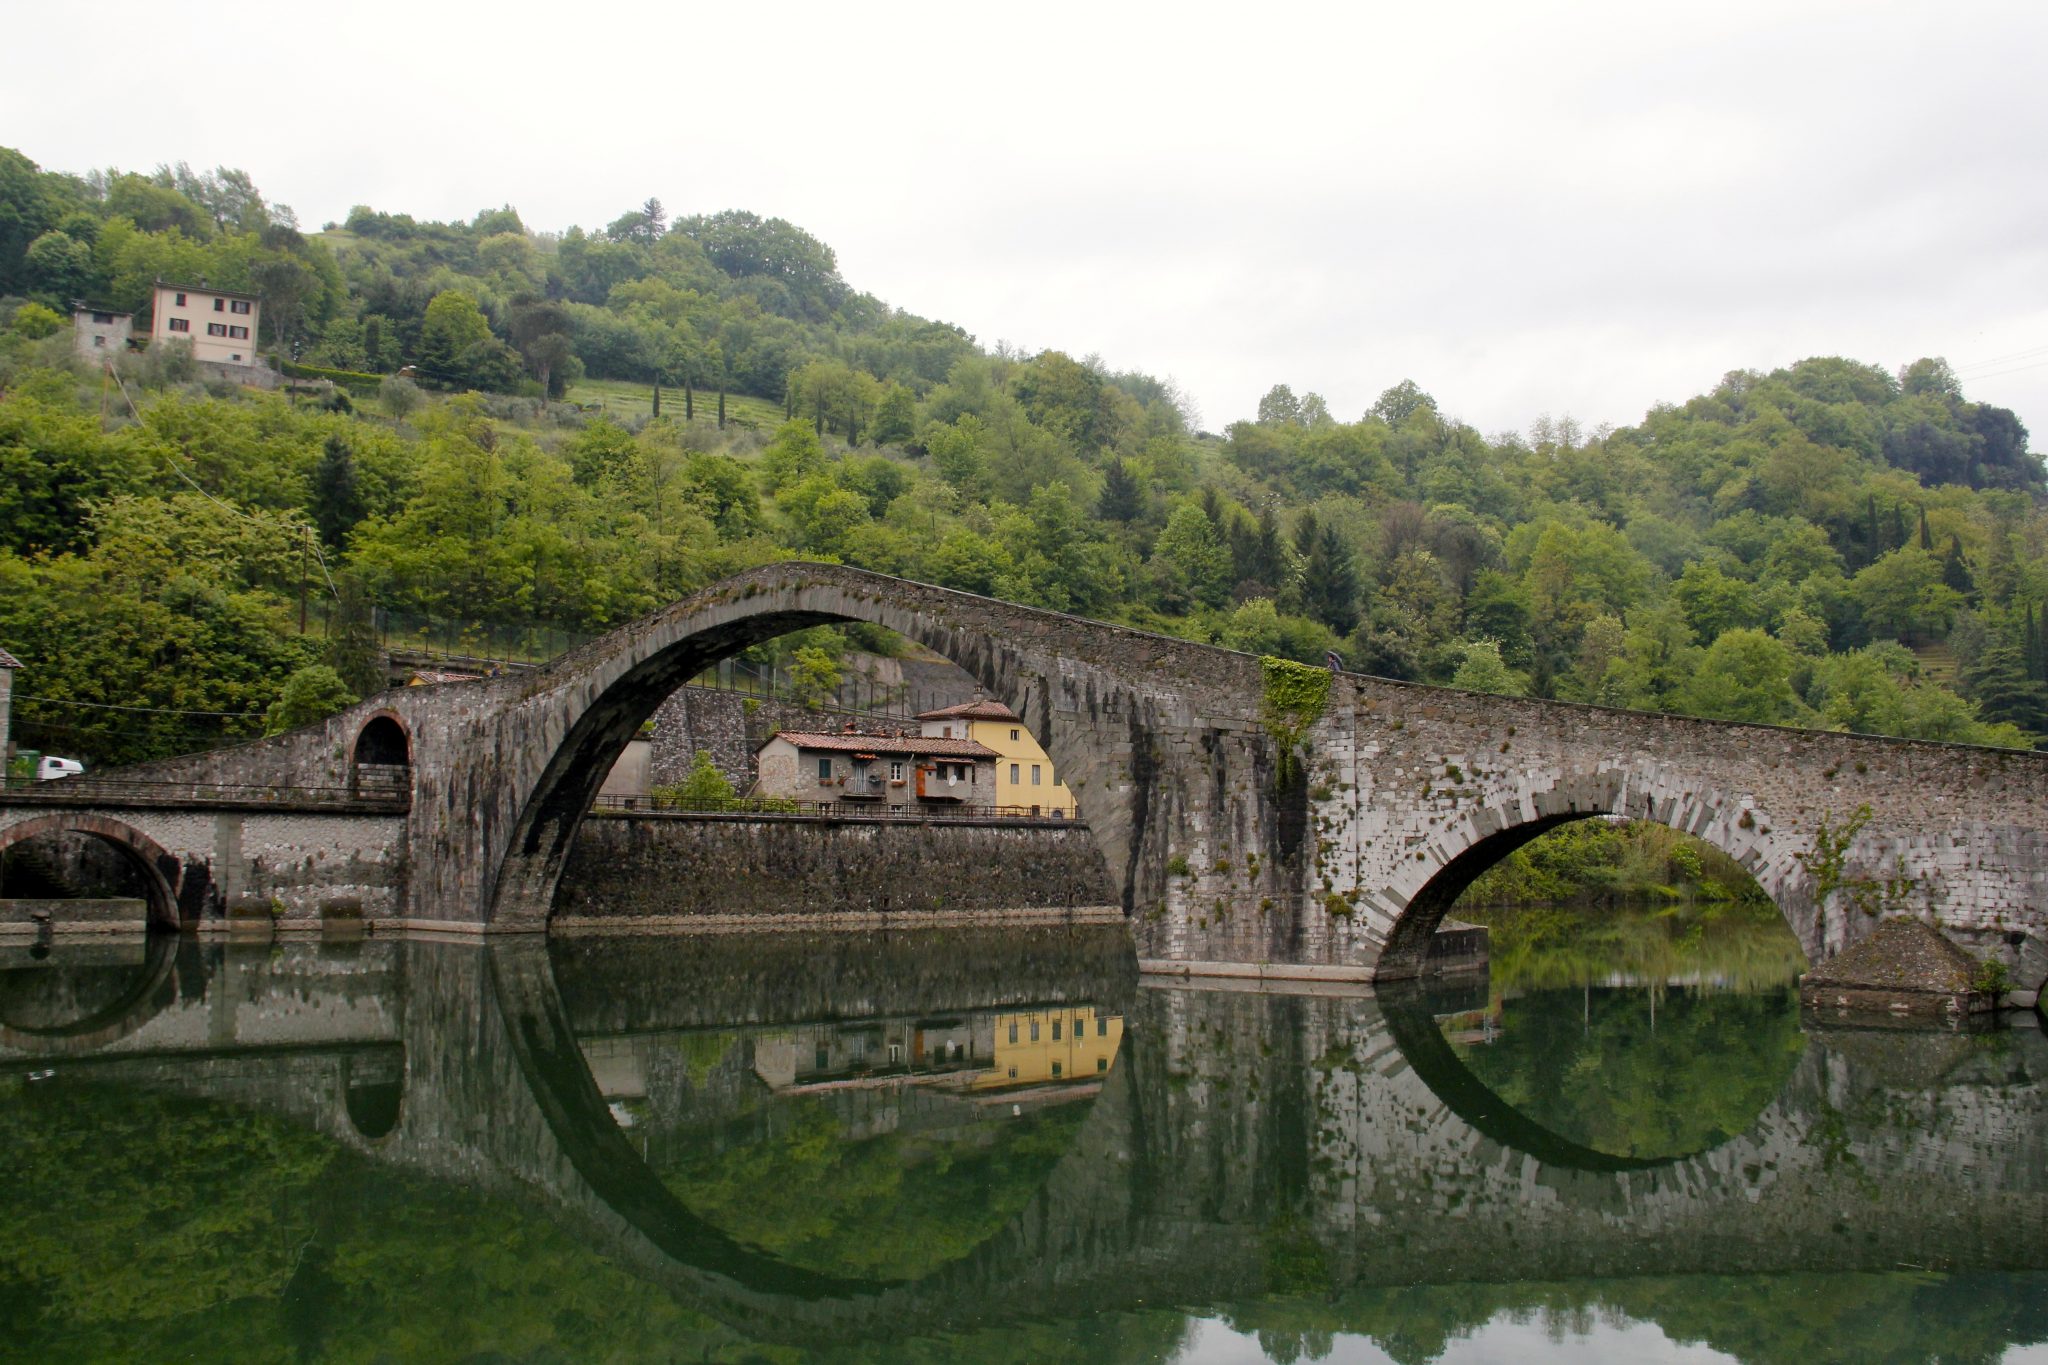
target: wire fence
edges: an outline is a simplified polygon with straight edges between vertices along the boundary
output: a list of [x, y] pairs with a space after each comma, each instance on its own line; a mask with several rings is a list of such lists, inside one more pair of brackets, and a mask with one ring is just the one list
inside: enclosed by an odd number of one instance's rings
[[630, 795], [610, 794], [598, 796], [593, 809], [600, 813], [637, 815], [775, 817], [811, 820], [899, 821], [906, 824], [1010, 821], [1027, 824], [1085, 828], [1085, 821], [1054, 808], [957, 804], [894, 804], [877, 798], [820, 802], [767, 797], [692, 799], [661, 795]]

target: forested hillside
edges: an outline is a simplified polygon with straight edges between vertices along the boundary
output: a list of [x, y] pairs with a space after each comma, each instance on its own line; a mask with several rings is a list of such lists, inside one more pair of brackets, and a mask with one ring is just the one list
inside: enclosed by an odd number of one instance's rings
[[[841, 281], [831, 249], [789, 224], [736, 211], [668, 220], [654, 200], [595, 232], [534, 233], [507, 207], [445, 225], [362, 208], [320, 234], [301, 231], [239, 172], [63, 175], [0, 149], [0, 639], [21, 660], [17, 738], [106, 763], [192, 748], [314, 716], [375, 682], [365, 635], [372, 606], [458, 624], [604, 629], [740, 567], [787, 556], [823, 558], [1229, 645], [1403, 678], [1730, 718], [2022, 746], [2048, 731], [2048, 536], [2042, 468], [2012, 412], [1971, 402], [1939, 359], [1889, 369], [1835, 357], [1726, 375], [1705, 394], [1615, 431], [1540, 418], [1524, 433], [1481, 434], [1411, 383], [1395, 383], [1355, 421], [1282, 384], [1219, 436], [1200, 432], [1171, 384], [1059, 353], [989, 352], [959, 330], [894, 310]], [[72, 359], [69, 301], [138, 308], [158, 276], [260, 292], [270, 353], [347, 374], [332, 395], [288, 397], [201, 383], [175, 348], [126, 358], [110, 378]], [[614, 419], [556, 400], [590, 377], [665, 386], [663, 408]], [[749, 420], [719, 421], [718, 391], [749, 397]]]

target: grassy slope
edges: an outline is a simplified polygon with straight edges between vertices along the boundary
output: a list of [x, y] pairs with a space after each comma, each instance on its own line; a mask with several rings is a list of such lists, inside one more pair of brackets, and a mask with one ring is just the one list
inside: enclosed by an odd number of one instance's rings
[[[566, 396], [568, 401], [588, 405], [601, 404], [606, 412], [619, 416], [651, 416], [651, 387], [644, 383], [605, 379], [586, 379], [572, 386]], [[784, 421], [781, 405], [770, 400], [734, 394], [727, 394], [727, 419], [770, 432]], [[695, 401], [695, 415], [697, 422], [715, 422], [717, 411], [716, 391], [698, 390]], [[682, 390], [665, 388], [662, 395], [663, 415], [680, 420], [685, 406]]]

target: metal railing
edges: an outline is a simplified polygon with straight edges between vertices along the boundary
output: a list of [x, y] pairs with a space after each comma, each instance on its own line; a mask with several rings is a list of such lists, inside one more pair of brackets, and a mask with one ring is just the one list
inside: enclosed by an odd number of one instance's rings
[[881, 800], [837, 800], [823, 802], [761, 797], [692, 800], [665, 796], [599, 795], [592, 810], [603, 813], [647, 815], [776, 817], [811, 820], [901, 821], [905, 823], [1014, 821], [1028, 824], [1085, 827], [1078, 815], [1069, 815], [1047, 808], [921, 802], [894, 804]]
[[224, 803], [289, 806], [348, 804], [407, 805], [410, 799], [409, 787], [373, 781], [358, 787], [287, 786], [94, 778], [90, 774], [40, 781], [10, 777], [1, 789], [8, 800], [45, 800], [57, 803], [105, 802], [109, 804]]

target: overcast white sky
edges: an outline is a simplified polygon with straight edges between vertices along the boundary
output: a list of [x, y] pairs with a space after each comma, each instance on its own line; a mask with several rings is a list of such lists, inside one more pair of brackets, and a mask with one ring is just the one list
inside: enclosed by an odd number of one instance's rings
[[789, 218], [835, 247], [846, 279], [895, 305], [1033, 350], [1051, 347], [1178, 379], [1212, 430], [1246, 415], [1273, 382], [1321, 392], [1348, 419], [1405, 376], [1483, 430], [1524, 429], [1542, 412], [1620, 424], [1711, 387], [1724, 371], [1839, 353], [1895, 368], [1920, 354], [1946, 355], [1972, 397], [2013, 407], [2048, 449], [2048, 120], [2038, 86], [2048, 55], [2048, 3], [1507, 3], [1304, 6], [564, 4], [56, 4], [1, 0], [0, 140], [53, 169], [241, 166], [312, 228], [360, 203], [426, 218], [465, 217], [509, 199], [532, 227], [599, 226], [653, 194], [676, 215], [738, 207]]

